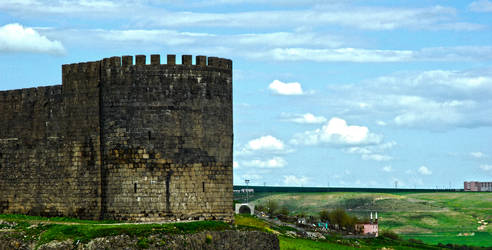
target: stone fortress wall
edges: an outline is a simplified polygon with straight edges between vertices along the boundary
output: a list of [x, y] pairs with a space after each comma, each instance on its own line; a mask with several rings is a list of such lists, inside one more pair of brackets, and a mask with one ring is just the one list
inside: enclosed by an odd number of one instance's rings
[[213, 57], [197, 56], [193, 65], [191, 55], [182, 55], [182, 64], [176, 64], [175, 55], [167, 55], [167, 64], [161, 64], [160, 55], [151, 55], [150, 64], [146, 64], [146, 56], [136, 55], [134, 64], [132, 56], [114, 57], [99, 61], [66, 65], [62, 66], [62, 85], [0, 92], [0, 213], [15, 213], [54, 216], [66, 216], [91, 219], [146, 220], [207, 219], [232, 220], [232, 149], [233, 141], [232, 110], [232, 60]]

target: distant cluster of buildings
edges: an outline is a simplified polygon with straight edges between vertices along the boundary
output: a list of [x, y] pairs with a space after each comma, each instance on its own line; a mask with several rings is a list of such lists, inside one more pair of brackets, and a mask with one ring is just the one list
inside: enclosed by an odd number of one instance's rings
[[254, 189], [234, 189], [233, 192], [236, 193], [254, 193]]
[[487, 191], [492, 192], [492, 182], [484, 182], [472, 181], [470, 182], [464, 182], [464, 191]]
[[355, 227], [356, 231], [357, 231], [364, 235], [368, 235], [378, 237], [378, 216], [376, 211], [375, 214], [375, 219], [373, 219], [373, 215], [372, 211], [370, 215], [370, 219], [369, 223], [360, 224], [356, 224]]
[[[349, 235], [353, 235], [350, 237], [378, 237], [379, 233], [378, 222], [378, 215], [375, 211], [375, 217], [373, 217], [373, 213], [371, 211], [370, 215], [370, 219], [368, 222], [355, 224], [354, 226], [355, 232], [354, 236], [352, 232], [348, 232]], [[326, 232], [330, 230], [330, 228], [334, 230], [340, 230], [343, 228], [339, 225], [331, 224], [327, 221], [325, 222], [319, 221], [321, 222], [313, 222], [313, 217], [308, 218], [302, 217], [297, 218], [296, 222], [298, 226], [302, 226], [310, 228], [318, 232]], [[345, 230], [345, 228], [342, 229]]]

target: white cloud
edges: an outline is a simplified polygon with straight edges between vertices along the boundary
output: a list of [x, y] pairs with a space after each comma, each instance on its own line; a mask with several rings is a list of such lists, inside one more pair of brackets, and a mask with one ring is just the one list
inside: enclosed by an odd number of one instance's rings
[[255, 155], [276, 154], [284, 154], [293, 152], [293, 150], [289, 147], [281, 140], [271, 135], [267, 135], [251, 140], [235, 152], [235, 156]]
[[282, 150], [286, 149], [284, 143], [280, 140], [270, 135], [266, 135], [268, 136], [263, 136], [259, 138], [249, 141], [246, 146], [246, 149], [255, 151], [262, 150], [271, 150], [269, 151], [276, 150]]
[[412, 127], [425, 126], [429, 124], [457, 124], [466, 122], [465, 114], [461, 113], [460, 110], [472, 108], [476, 103], [470, 100], [462, 101], [455, 100], [447, 101], [436, 101], [425, 98], [413, 96], [401, 96], [400, 106], [412, 107], [409, 109], [404, 111], [395, 117], [394, 120], [395, 124], [402, 126], [408, 126]]
[[289, 175], [287, 176], [283, 176], [284, 178], [284, 182], [283, 180], [284, 185], [291, 186], [302, 186], [306, 184], [307, 184], [310, 179], [309, 178], [305, 176], [299, 177], [293, 175]]
[[486, 157], [485, 156], [485, 154], [481, 152], [471, 152], [470, 155], [471, 156], [478, 159]]
[[348, 153], [359, 154], [361, 155], [361, 159], [365, 160], [384, 161], [388, 161], [394, 159], [390, 156], [374, 152], [381, 152], [385, 150], [389, 149], [394, 146], [393, 145], [394, 142], [389, 142], [391, 143], [386, 143], [377, 145], [373, 145], [360, 147], [351, 147], [348, 149], [344, 151]]
[[199, 43], [207, 43], [209, 47], [216, 46], [223, 46], [223, 44], [234, 44], [238, 47], [247, 48], [260, 46], [270, 48], [301, 45], [302, 46], [317, 46], [331, 47], [340, 46], [342, 42], [335, 40], [338, 38], [327, 37], [327, 36], [314, 33], [302, 33], [282, 32], [250, 34], [236, 34], [232, 35], [205, 33], [201, 32], [181, 32], [169, 29], [131, 29], [127, 30], [96, 30], [88, 31], [108, 41], [131, 42], [141, 42], [161, 44], [175, 45]]
[[[433, 131], [440, 131], [460, 127], [467, 127], [492, 126], [492, 75], [489, 68], [479, 70], [457, 71], [436, 70], [419, 72], [401, 72], [363, 81], [356, 84], [334, 84], [328, 86], [329, 91], [326, 98], [330, 99], [330, 109], [337, 110], [345, 115], [364, 120], [375, 119], [389, 121], [387, 126], [395, 125], [413, 128], [418, 128]], [[367, 102], [371, 108], [362, 111], [355, 108], [346, 109], [354, 103]]]
[[235, 169], [239, 169], [240, 167], [239, 163], [237, 161], [233, 161], [233, 168]]
[[450, 21], [456, 14], [456, 9], [438, 6], [425, 8], [394, 8], [372, 7], [361, 7], [349, 5], [343, 5], [317, 5], [316, 8], [304, 10], [284, 10], [256, 11], [225, 13], [172, 12], [166, 11], [160, 15], [149, 15], [142, 18], [142, 25], [178, 26], [179, 27], [191, 26], [196, 27], [249, 27], [253, 26], [257, 28], [290, 27], [311, 27], [333, 25], [356, 28], [366, 30], [392, 30], [400, 28], [429, 29], [474, 30], [483, 27], [477, 24]]
[[206, 39], [214, 36], [212, 34], [204, 33], [198, 33], [180, 32], [173, 30], [137, 30], [97, 30], [93, 31], [95, 35], [105, 40], [110, 41], [123, 42], [150, 43], [166, 45], [172, 46], [181, 45], [188, 45], [196, 42], [201, 39]]
[[386, 155], [376, 154], [364, 154], [361, 156], [363, 160], [367, 160], [382, 161], [387, 161], [392, 160], [392, 157]]
[[354, 153], [363, 155], [364, 154], [371, 154], [372, 152], [371, 150], [366, 147], [351, 147], [346, 151], [349, 153]]
[[390, 141], [388, 142], [374, 146], [371, 146], [372, 149], [376, 151], [381, 151], [390, 149], [396, 146], [398, 144], [394, 141]]
[[426, 166], [422, 166], [418, 169], [418, 173], [419, 173], [423, 175], [430, 175], [432, 174], [432, 170], [431, 172]]
[[[325, 27], [332, 25], [367, 30], [392, 30], [402, 28], [440, 30], [475, 30], [483, 27], [477, 24], [456, 21], [456, 9], [448, 7], [436, 6], [421, 8], [404, 8], [369, 6], [357, 6], [352, 4], [342, 3], [335, 4], [324, 1], [317, 4], [307, 3], [315, 7], [309, 9], [303, 8], [284, 10], [284, 2], [269, 11], [257, 10], [253, 7], [251, 11], [222, 13], [218, 12], [189, 11], [194, 6], [204, 4], [199, 2], [165, 1], [95, 0], [1, 0], [0, 5], [0, 10], [18, 16], [28, 16], [37, 15], [41, 17], [52, 18], [52, 15], [71, 16], [76, 14], [82, 17], [96, 17], [102, 19], [120, 19], [124, 17], [129, 17], [127, 21], [130, 25], [137, 25], [141, 27], [202, 27], [267, 28]], [[255, 4], [255, 1], [240, 1], [244, 4]], [[171, 9], [187, 9], [188, 11], [171, 11]], [[230, 4], [230, 1], [214, 1], [221, 3]]]
[[479, 167], [483, 170], [488, 171], [492, 171], [492, 165], [482, 165]]
[[491, 2], [487, 0], [477, 0], [479, 1], [474, 1], [471, 3], [468, 6], [471, 11], [480, 12], [492, 12], [492, 2]]
[[492, 76], [471, 71], [457, 71], [435, 70], [413, 73], [399, 73], [392, 75], [376, 78], [373, 82], [377, 85], [383, 85], [390, 90], [401, 92], [405, 91], [406, 93], [424, 95], [431, 97], [440, 92], [446, 91], [453, 97], [461, 97], [476, 96], [481, 97], [480, 93], [492, 93]]
[[54, 54], [59, 55], [65, 53], [65, 50], [61, 42], [53, 40], [50, 40], [46, 37], [40, 34], [35, 30], [31, 28], [25, 27], [17, 23], [9, 24], [0, 27], [0, 52], [20, 52], [43, 53]]
[[381, 142], [383, 136], [371, 133], [367, 127], [354, 125], [348, 125], [346, 121], [340, 118], [335, 117], [318, 129], [304, 132], [305, 133], [296, 134], [291, 141], [291, 143], [296, 144], [315, 145], [319, 144], [350, 145], [358, 145], [377, 144]]
[[288, 121], [289, 121], [302, 124], [317, 124], [326, 122], [327, 120], [325, 117], [321, 116], [316, 116], [310, 113], [302, 114], [287, 114], [283, 113], [282, 116], [283, 117]]
[[273, 158], [265, 160], [261, 160], [257, 159], [249, 161], [244, 161], [241, 163], [245, 166], [248, 166], [262, 168], [282, 168], [287, 165], [287, 161], [281, 157], [273, 157]]
[[274, 80], [271, 84], [270, 82], [269, 88], [273, 93], [281, 95], [300, 95], [304, 94], [300, 83], [296, 82], [289, 83], [285, 83], [278, 80]]
[[229, 36], [224, 36], [223, 38], [228, 40], [227, 42], [234, 42], [244, 46], [255, 46], [260, 45], [273, 48], [280, 47], [286, 47], [303, 45], [308, 46], [338, 47], [342, 45], [341, 37], [339, 38], [320, 33], [306, 32], [274, 32], [272, 33], [261, 33], [241, 34]]
[[[56, 14], [60, 15], [73, 14], [82, 14], [93, 15], [98, 14], [105, 18], [110, 18], [115, 16], [117, 11], [122, 11], [129, 12], [130, 7], [137, 8], [141, 8], [140, 4], [134, 4], [130, 6], [124, 3], [126, 1], [92, 0], [2, 0], [0, 3], [0, 9], [20, 14], [21, 13], [26, 14]], [[106, 12], [106, 16], [102, 15]]]
[[392, 172], [393, 171], [392, 166], [387, 165], [389, 166], [384, 166], [382, 169], [382, 171], [387, 172]]
[[376, 121], [377, 125], [381, 126], [385, 126], [388, 124], [386, 122], [382, 121], [377, 121], [377, 123]]
[[251, 54], [254, 56], [262, 57], [267, 56], [279, 61], [305, 61], [328, 62], [391, 62], [410, 61], [413, 56], [413, 51], [383, 50], [373, 50], [354, 48], [321, 49], [299, 48], [277, 48], [266, 52], [260, 52], [263, 54]]
[[[48, 29], [42, 32], [63, 41], [93, 46], [118, 46], [125, 48], [130, 45], [146, 46], [158, 48], [162, 46], [182, 46], [181, 49], [192, 52], [228, 56], [234, 55], [252, 59], [286, 61], [346, 62], [369, 63], [429, 61], [476, 61], [492, 59], [492, 46], [431, 47], [418, 50], [388, 50], [347, 47], [347, 43], [352, 43], [336, 37], [329, 37], [324, 34], [310, 31], [279, 32], [265, 33], [226, 34], [195, 32], [185, 32], [169, 29], [137, 29], [115, 30], [94, 29], [80, 30], [70, 29], [66, 30]], [[308, 94], [298, 85], [285, 86], [275, 82], [279, 87], [291, 90], [286, 94]], [[363, 102], [358, 103], [360, 108], [370, 108], [370, 104]]]
[[214, 55], [222, 54], [225, 56], [237, 55], [246, 57], [250, 57], [250, 51], [261, 51], [274, 48], [289, 46], [311, 46], [334, 47], [341, 46], [342, 42], [340, 38], [330, 37], [324, 34], [300, 31], [292, 32], [254, 33], [234, 34], [226, 34], [199, 32], [186, 32], [170, 29], [140, 29], [124, 29], [120, 30], [114, 29], [47, 29], [43, 32], [64, 41], [70, 40], [73, 43], [89, 44], [103, 46], [117, 46], [126, 47], [130, 45], [161, 46], [182, 46], [183, 50], [191, 51], [195, 50], [199, 53], [209, 52]]
[[460, 61], [491, 60], [492, 47], [488, 46], [463, 46], [459, 47], [444, 47], [426, 48], [419, 50], [387, 50], [375, 49], [353, 48], [348, 47], [327, 49], [311, 48], [300, 47], [296, 48], [276, 48], [265, 51], [260, 51], [256, 53], [252, 53], [248, 56], [255, 58], [272, 58], [278, 61], [305, 61], [328, 62], [346, 62], [369, 63], [407, 62], [420, 61]]

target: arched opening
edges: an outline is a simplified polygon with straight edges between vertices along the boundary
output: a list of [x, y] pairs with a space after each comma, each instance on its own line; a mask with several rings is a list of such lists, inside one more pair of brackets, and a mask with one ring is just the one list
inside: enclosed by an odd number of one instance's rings
[[244, 205], [240, 207], [239, 210], [239, 214], [251, 214], [251, 210], [249, 206]]

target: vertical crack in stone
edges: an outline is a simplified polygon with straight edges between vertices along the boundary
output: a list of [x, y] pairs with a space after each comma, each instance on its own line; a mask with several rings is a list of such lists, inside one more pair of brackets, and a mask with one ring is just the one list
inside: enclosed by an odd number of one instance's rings
[[167, 171], [165, 183], [166, 187], [166, 212], [168, 216], [169, 216], [173, 215], [171, 213], [170, 194], [171, 195], [170, 189], [170, 185], [171, 177], [174, 171], [170, 170], [168, 171]]

